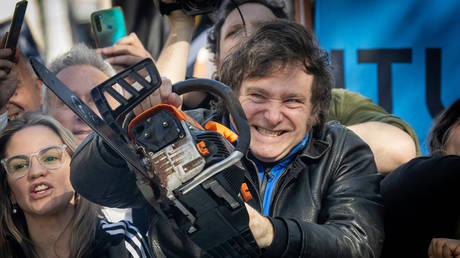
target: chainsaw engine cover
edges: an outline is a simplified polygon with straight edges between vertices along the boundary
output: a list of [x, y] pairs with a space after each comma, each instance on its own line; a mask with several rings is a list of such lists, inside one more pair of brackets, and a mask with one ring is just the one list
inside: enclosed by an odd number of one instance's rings
[[185, 132], [180, 123], [173, 114], [165, 110], [160, 110], [157, 114], [147, 119], [132, 129], [133, 136], [136, 140], [136, 144], [141, 146], [145, 146], [145, 148], [153, 152], [156, 152], [168, 145], [179, 140], [181, 138], [185, 137]]

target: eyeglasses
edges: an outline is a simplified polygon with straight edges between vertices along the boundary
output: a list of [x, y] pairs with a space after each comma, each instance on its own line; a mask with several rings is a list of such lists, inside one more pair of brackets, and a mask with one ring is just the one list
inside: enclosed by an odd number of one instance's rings
[[65, 150], [67, 146], [65, 144], [57, 145], [48, 146], [42, 149], [37, 152], [30, 154], [17, 155], [7, 158], [0, 160], [7, 173], [14, 178], [18, 179], [24, 176], [29, 172], [31, 164], [32, 159], [35, 155], [38, 161], [44, 168], [49, 169], [55, 169], [59, 168], [64, 164], [65, 158]]

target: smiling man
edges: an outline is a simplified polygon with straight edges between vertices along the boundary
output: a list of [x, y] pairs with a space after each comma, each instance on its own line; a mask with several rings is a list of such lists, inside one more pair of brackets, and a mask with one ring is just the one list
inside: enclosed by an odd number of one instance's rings
[[[370, 148], [353, 132], [336, 123], [326, 123], [333, 82], [329, 69], [326, 53], [317, 46], [313, 35], [302, 25], [283, 20], [276, 20], [262, 24], [259, 30], [223, 60], [219, 74], [220, 80], [231, 87], [239, 99], [249, 122], [251, 133], [250, 151], [244, 161], [247, 171], [246, 182], [254, 198], [248, 202], [249, 225], [256, 241], [264, 256], [277, 257], [379, 257], [384, 239], [382, 209], [378, 188], [380, 179]], [[221, 121], [231, 120], [225, 112], [221, 112]]]
[[[290, 150], [296, 146], [306, 136], [306, 132], [310, 130], [311, 123], [310, 119], [311, 115], [311, 95], [313, 80], [313, 76], [302, 71], [302, 68], [296, 65], [288, 65], [272, 75], [265, 78], [254, 78], [243, 81], [239, 90], [239, 99], [251, 126], [251, 154], [258, 158], [261, 162], [272, 162], [280, 160], [289, 154]], [[286, 88], [284, 85], [290, 85]]]

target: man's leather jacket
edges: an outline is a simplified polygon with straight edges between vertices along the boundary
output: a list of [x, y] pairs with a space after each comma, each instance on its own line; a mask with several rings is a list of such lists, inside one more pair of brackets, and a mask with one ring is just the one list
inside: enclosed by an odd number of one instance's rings
[[[275, 228], [275, 238], [273, 244], [262, 253], [266, 256], [309, 257], [379, 257], [384, 240], [383, 221], [383, 208], [379, 188], [380, 176], [377, 171], [371, 150], [357, 135], [337, 123], [331, 122], [321, 129], [312, 129], [306, 148], [296, 156], [276, 184], [272, 198], [270, 216]], [[72, 160], [71, 171], [71, 180], [77, 191], [82, 190], [82, 195], [99, 204], [108, 206], [101, 194], [108, 196], [121, 196], [112, 192], [117, 188], [114, 184], [118, 182], [119, 188], [127, 193], [128, 182], [125, 174], [121, 175], [122, 168], [115, 164], [108, 164], [111, 168], [95, 171], [87, 171], [97, 159], [110, 163], [107, 154], [103, 155], [101, 148], [105, 145], [98, 143], [97, 136], [93, 140], [85, 141], [87, 151], [82, 151], [85, 147], [80, 146]], [[157, 219], [156, 225], [152, 225], [152, 237], [157, 239], [159, 246], [167, 256], [199, 256], [199, 252], [191, 243], [178, 233], [174, 226], [167, 226], [161, 219]], [[254, 198], [248, 203], [261, 213], [261, 200], [259, 196], [260, 180], [254, 166], [250, 161], [246, 161], [247, 172], [246, 180]], [[208, 120], [219, 121], [228, 126], [228, 119], [218, 119], [206, 112], [195, 111], [188, 113], [201, 123]], [[123, 199], [113, 200], [109, 203], [115, 202], [117, 207], [128, 207], [139, 200], [124, 197]], [[108, 180], [111, 184], [104, 185], [101, 180], [92, 179], [96, 173], [103, 177], [125, 178], [121, 180]], [[139, 196], [136, 189], [131, 189], [131, 197]], [[83, 154], [91, 149], [92, 155]], [[112, 162], [119, 161], [116, 157]]]
[[[379, 183], [381, 178], [377, 171], [372, 152], [366, 143], [351, 131], [333, 120], [321, 129], [313, 129], [310, 133], [310, 138], [304, 150], [299, 153], [279, 178], [273, 191], [270, 209], [270, 216], [275, 226], [275, 243], [277, 239], [277, 233], [287, 229], [287, 236], [277, 248], [281, 247], [284, 250], [266, 250], [265, 255], [297, 257], [379, 257], [384, 242], [383, 211], [383, 202], [380, 195]], [[254, 163], [246, 159], [245, 165], [247, 169], [246, 178], [253, 197], [248, 203], [258, 211], [262, 213], [262, 200], [259, 195], [261, 183]], [[218, 119], [213, 116], [212, 121], [220, 120], [224, 125], [229, 126], [228, 118]], [[191, 113], [198, 120], [202, 116]]]

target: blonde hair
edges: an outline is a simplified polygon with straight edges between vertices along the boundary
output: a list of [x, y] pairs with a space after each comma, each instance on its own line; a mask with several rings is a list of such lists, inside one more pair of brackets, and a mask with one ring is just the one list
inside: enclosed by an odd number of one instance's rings
[[[10, 199], [10, 189], [6, 179], [6, 171], [0, 166], [0, 224], [0, 257], [38, 257], [34, 248], [34, 244], [28, 236], [27, 225], [23, 212], [19, 209], [13, 216], [12, 208], [12, 203]], [[66, 228], [70, 226], [71, 234], [69, 246], [70, 253], [70, 257], [84, 257], [91, 253], [91, 245], [95, 238], [96, 227], [98, 226], [98, 216], [102, 215], [100, 207], [75, 194], [75, 211], [73, 216]], [[73, 135], [57, 121], [51, 117], [40, 113], [28, 112], [21, 118], [9, 122], [7, 126], [0, 133], [0, 159], [5, 158], [6, 146], [9, 141], [14, 134], [21, 130], [32, 126], [41, 125], [45, 126], [53, 130], [67, 146], [67, 153], [72, 156], [78, 144]]]

